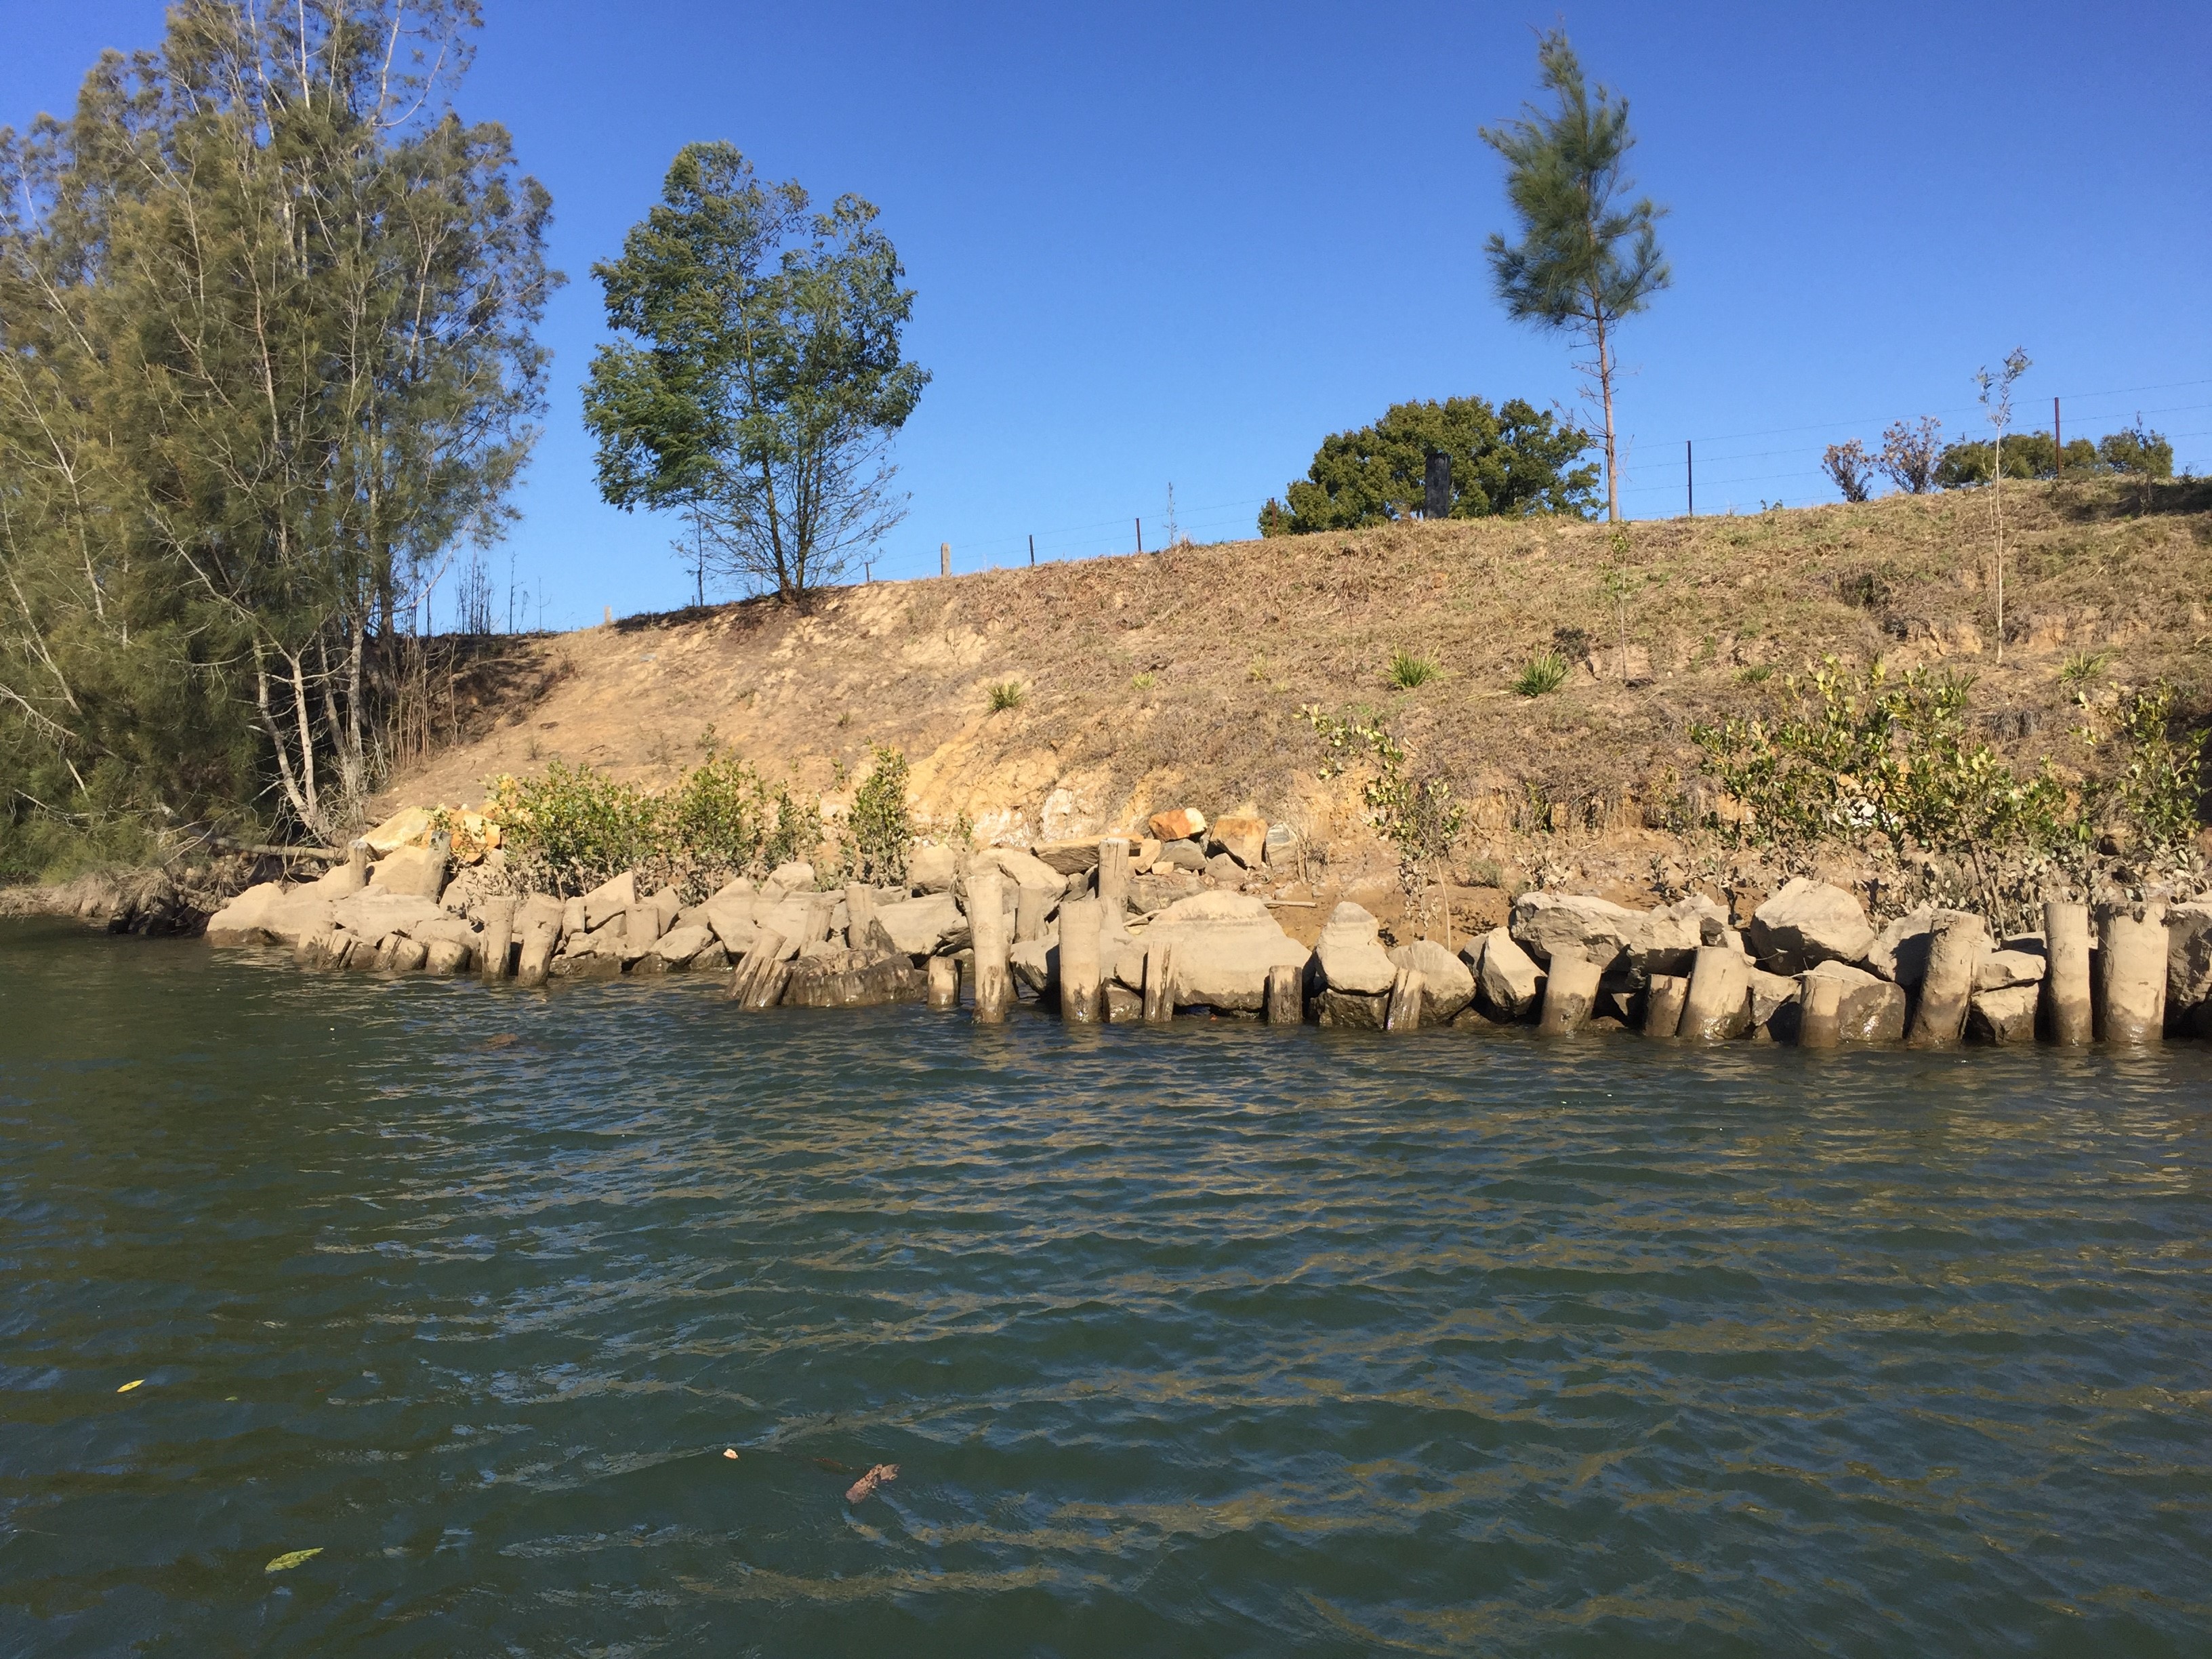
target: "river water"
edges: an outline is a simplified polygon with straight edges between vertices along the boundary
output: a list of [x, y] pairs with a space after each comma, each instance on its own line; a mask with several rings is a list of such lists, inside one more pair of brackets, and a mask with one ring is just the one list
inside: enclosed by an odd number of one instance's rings
[[[1073, 1030], [1027, 1016], [996, 1030], [919, 1009], [740, 1015], [701, 983], [490, 990], [471, 983], [319, 977], [204, 947], [9, 923], [0, 951], [0, 1653], [1195, 1655], [2204, 1655], [2212, 1643], [2212, 1054], [1845, 1054], [1425, 1033], [1408, 1039], [1183, 1019], [1170, 1030]], [[877, 1462], [898, 1476], [856, 1504], [846, 1489]]]

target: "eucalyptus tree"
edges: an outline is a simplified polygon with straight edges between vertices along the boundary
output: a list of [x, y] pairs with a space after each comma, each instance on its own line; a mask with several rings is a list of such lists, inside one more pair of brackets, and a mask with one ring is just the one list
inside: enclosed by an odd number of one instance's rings
[[586, 421], [597, 436], [599, 488], [611, 504], [684, 512], [718, 574], [744, 588], [794, 599], [834, 580], [905, 515], [906, 497], [894, 493], [889, 447], [931, 377], [902, 356], [901, 338], [915, 297], [873, 206], [849, 193], [817, 214], [799, 184], [761, 185], [750, 163], [732, 144], [704, 142], [681, 149], [666, 173], [661, 202], [627, 234], [621, 258], [593, 265], [617, 339], [598, 352], [585, 393]]
[[[74, 114], [0, 146], [14, 216], [0, 224], [0, 496], [14, 625], [0, 641], [0, 704], [15, 714], [11, 759], [44, 742], [82, 777], [80, 811], [201, 811], [271, 785], [283, 810], [319, 836], [343, 830], [373, 785], [396, 635], [457, 546], [499, 536], [542, 409], [544, 356], [530, 332], [557, 276], [544, 262], [548, 196], [517, 171], [504, 129], [461, 122], [447, 100], [467, 62], [475, 0], [301, 0], [267, 9], [240, 0], [183, 0], [158, 52], [104, 57], [86, 79]], [[119, 757], [47, 641], [60, 635], [84, 642], [85, 672], [115, 682], [108, 727], [161, 729], [163, 686], [186, 683], [208, 702], [205, 727], [166, 752]], [[204, 775], [208, 757], [236, 750], [240, 725], [259, 743], [240, 778]], [[83, 778], [80, 758], [117, 759], [106, 790]]]
[[1592, 355], [1577, 366], [1594, 384], [1601, 414], [1608, 520], [1620, 520], [1614, 391], [1619, 369], [1614, 335], [1623, 319], [1645, 308], [1651, 295], [1671, 283], [1671, 270], [1658, 248], [1655, 222], [1665, 211], [1649, 198], [1627, 199], [1634, 186], [1624, 167], [1635, 141], [1628, 127], [1626, 101], [1601, 85], [1593, 94], [1563, 29], [1541, 36], [1538, 55], [1542, 83], [1556, 101], [1550, 113], [1528, 106], [1523, 118], [1480, 134], [1507, 162], [1507, 196], [1520, 225], [1517, 243], [1493, 233], [1486, 245], [1497, 291], [1511, 318], [1580, 337]]

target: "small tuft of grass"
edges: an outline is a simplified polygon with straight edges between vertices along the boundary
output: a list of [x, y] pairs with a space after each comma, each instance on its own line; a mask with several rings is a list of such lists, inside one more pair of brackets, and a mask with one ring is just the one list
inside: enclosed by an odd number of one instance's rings
[[1158, 675], [1154, 672], [1147, 671], [1138, 673], [1132, 677], [1130, 684], [1134, 690], [1141, 693], [1150, 693], [1158, 684]]
[[1026, 699], [1026, 690], [1019, 681], [1010, 679], [988, 687], [990, 709], [994, 714], [1019, 708]]
[[1566, 659], [1556, 652], [1547, 650], [1525, 664], [1512, 684], [1512, 690], [1523, 697], [1534, 698], [1555, 691], [1566, 682], [1570, 671]]
[[2069, 655], [2059, 671], [2058, 678], [2062, 685], [2083, 686], [2100, 677], [2112, 659], [2112, 653], [2077, 651]]
[[1739, 671], [1735, 678], [1739, 683], [1749, 685], [1763, 684], [1771, 677], [1773, 670], [1771, 665], [1759, 665], [1746, 667]]
[[1432, 659], [1401, 648], [1393, 653], [1388, 673], [1389, 681], [1397, 689], [1407, 690], [1414, 690], [1435, 678], [1441, 672], [1439, 665]]

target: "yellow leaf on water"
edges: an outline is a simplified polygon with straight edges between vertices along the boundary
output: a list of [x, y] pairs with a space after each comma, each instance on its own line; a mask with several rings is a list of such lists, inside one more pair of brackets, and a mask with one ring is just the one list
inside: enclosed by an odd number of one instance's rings
[[122, 1385], [115, 1391], [119, 1394], [128, 1392], [141, 1387], [146, 1379], [142, 1378], [129, 1382]]
[[297, 1566], [324, 1552], [322, 1546], [310, 1548], [286, 1553], [272, 1559], [264, 1566], [264, 1573], [271, 1574]]

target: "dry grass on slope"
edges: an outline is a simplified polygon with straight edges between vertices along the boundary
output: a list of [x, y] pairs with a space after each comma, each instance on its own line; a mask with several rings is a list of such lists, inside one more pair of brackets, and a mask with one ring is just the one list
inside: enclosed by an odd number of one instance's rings
[[[1097, 827], [1185, 798], [1212, 810], [1245, 802], [1296, 820], [1328, 813], [1317, 742], [1297, 714], [1302, 704], [1383, 712], [1425, 770], [1444, 772], [1492, 827], [1618, 822], [1696, 772], [1688, 726], [1763, 706], [1789, 674], [1831, 653], [1849, 663], [1941, 664], [1976, 675], [1974, 704], [1999, 747], [2023, 760], [2069, 753], [2069, 659], [2093, 688], [2170, 678], [2194, 711], [2206, 701], [2206, 604], [2212, 599], [2212, 486], [2008, 485], [2006, 662], [1995, 664], [1990, 497], [1979, 491], [1726, 518], [1635, 523], [1618, 543], [1602, 526], [1534, 521], [1421, 524], [839, 590], [800, 613], [763, 602], [619, 623], [537, 643], [542, 694], [395, 786], [385, 804], [472, 799], [483, 776], [562, 758], [653, 784], [695, 757], [705, 728], [763, 768], [831, 792], [883, 742], [908, 752], [921, 810], [1039, 834]], [[1510, 690], [1522, 665], [1550, 649], [1575, 665], [1565, 687], [1532, 700]], [[1389, 666], [1401, 649], [1431, 659], [1440, 672], [1416, 690], [1394, 688]], [[1620, 613], [1604, 581], [1609, 568], [1626, 573], [1629, 678], [1621, 678]], [[994, 712], [990, 687], [1018, 685], [1018, 703]]]

